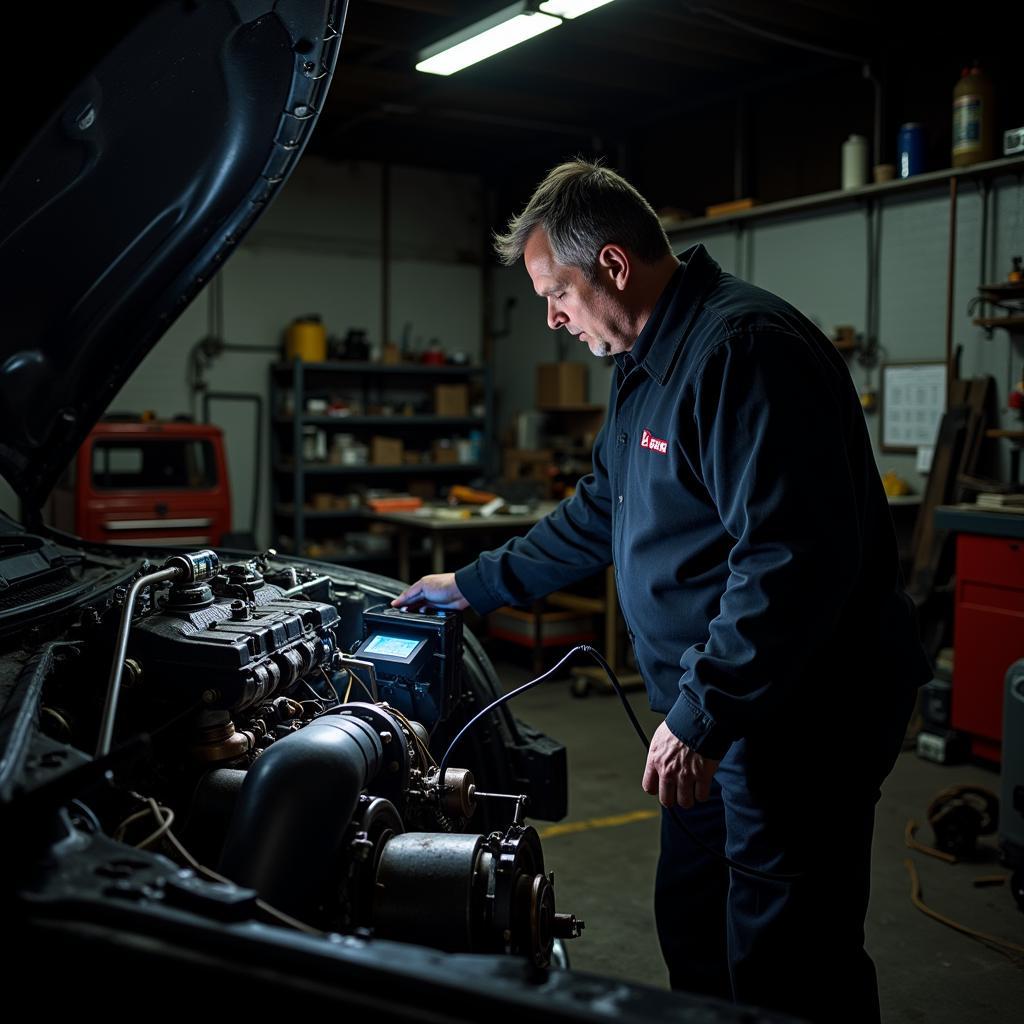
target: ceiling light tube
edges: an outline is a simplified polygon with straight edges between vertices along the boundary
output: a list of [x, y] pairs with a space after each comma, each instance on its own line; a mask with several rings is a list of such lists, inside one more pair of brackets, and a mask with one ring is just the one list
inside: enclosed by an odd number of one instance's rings
[[539, 5], [540, 11], [550, 15], [565, 19], [571, 20], [607, 4], [612, 0], [544, 0]]
[[419, 53], [419, 61], [415, 66], [418, 71], [447, 76], [562, 24], [560, 18], [532, 10], [527, 0], [521, 0], [499, 12], [439, 41]]

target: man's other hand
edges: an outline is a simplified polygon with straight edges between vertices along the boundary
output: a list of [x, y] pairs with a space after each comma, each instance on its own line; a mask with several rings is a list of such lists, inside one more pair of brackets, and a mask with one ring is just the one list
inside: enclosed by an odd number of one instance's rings
[[650, 745], [642, 786], [645, 792], [651, 795], [657, 795], [661, 804], [667, 808], [677, 804], [685, 808], [691, 808], [695, 801], [705, 801], [709, 798], [711, 780], [720, 762], [702, 756], [679, 740], [663, 721], [655, 732]]
[[456, 584], [454, 573], [426, 575], [409, 587], [390, 603], [392, 607], [407, 607], [411, 610], [417, 610], [427, 606], [431, 606], [446, 609], [462, 610], [469, 606]]

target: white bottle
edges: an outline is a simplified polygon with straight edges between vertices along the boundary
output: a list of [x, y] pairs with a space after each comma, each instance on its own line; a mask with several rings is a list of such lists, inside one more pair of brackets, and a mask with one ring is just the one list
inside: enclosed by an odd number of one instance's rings
[[847, 190], [861, 187], [867, 184], [867, 170], [868, 162], [867, 141], [865, 137], [857, 134], [851, 134], [842, 147], [842, 189]]

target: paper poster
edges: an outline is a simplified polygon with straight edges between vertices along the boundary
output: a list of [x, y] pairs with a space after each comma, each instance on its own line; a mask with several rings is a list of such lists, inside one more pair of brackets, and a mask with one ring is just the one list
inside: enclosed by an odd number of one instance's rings
[[934, 447], [946, 399], [946, 364], [918, 364], [914, 365], [890, 365], [882, 367], [882, 434], [881, 443], [883, 448], [917, 449], [923, 446]]

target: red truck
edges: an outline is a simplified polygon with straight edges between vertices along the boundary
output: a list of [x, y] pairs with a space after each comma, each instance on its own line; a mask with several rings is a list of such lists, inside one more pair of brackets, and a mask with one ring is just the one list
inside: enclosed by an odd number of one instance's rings
[[231, 530], [231, 503], [222, 431], [217, 426], [175, 421], [158, 421], [141, 417], [128, 419], [110, 419], [97, 424], [81, 446], [71, 466], [58, 483], [52, 497], [52, 521], [56, 527], [94, 541], [125, 544], [181, 544], [195, 547], [220, 545], [222, 536]]

